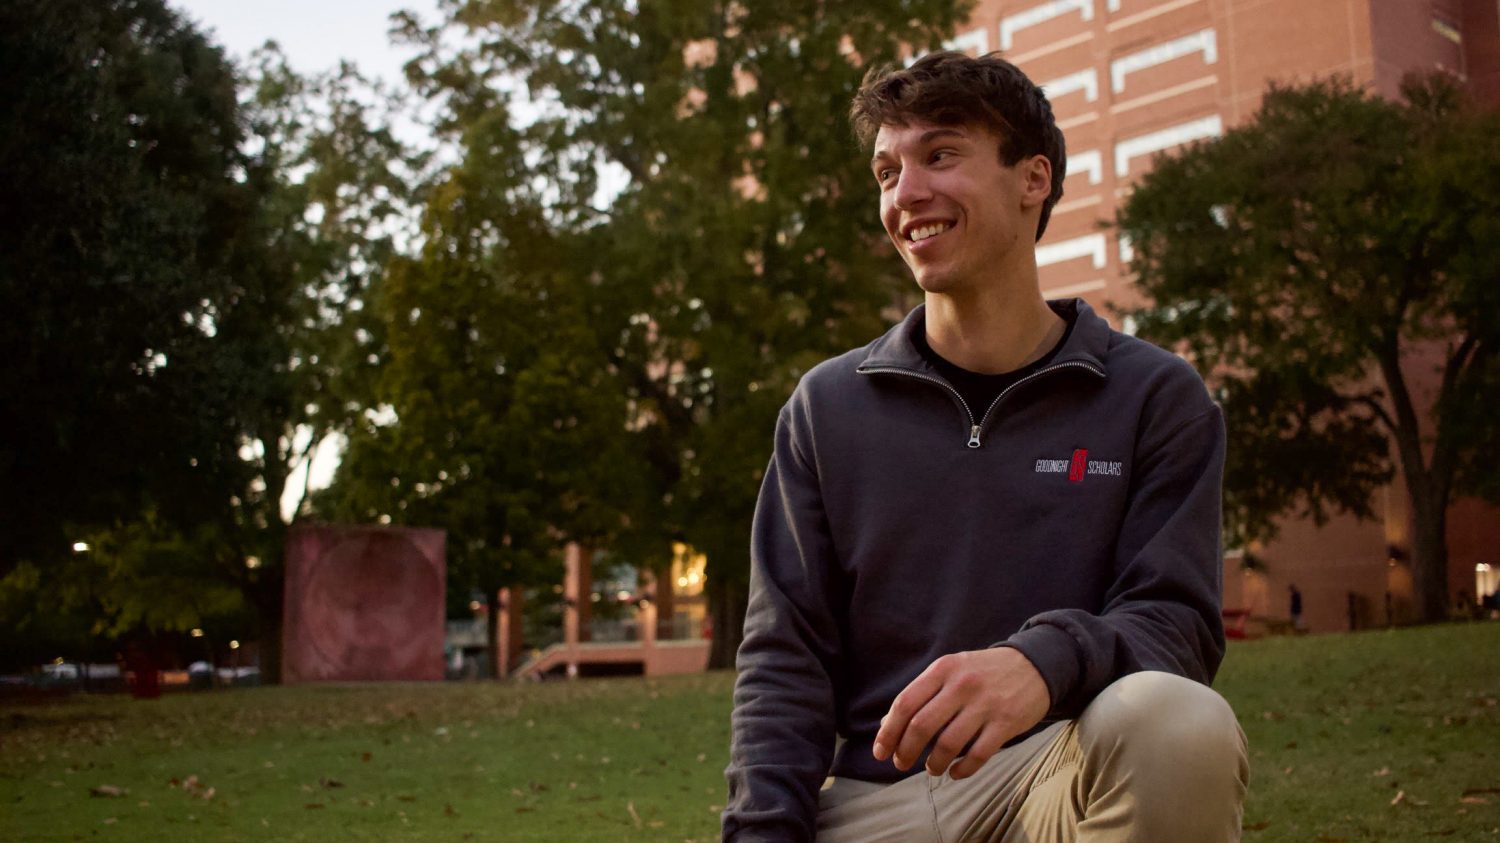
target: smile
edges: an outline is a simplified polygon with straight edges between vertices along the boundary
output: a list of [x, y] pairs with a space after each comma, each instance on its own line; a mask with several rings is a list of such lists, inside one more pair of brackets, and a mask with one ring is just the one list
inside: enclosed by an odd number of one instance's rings
[[913, 229], [907, 233], [907, 239], [911, 242], [915, 243], [928, 239], [944, 232], [952, 228], [954, 223], [947, 222], [926, 225]]

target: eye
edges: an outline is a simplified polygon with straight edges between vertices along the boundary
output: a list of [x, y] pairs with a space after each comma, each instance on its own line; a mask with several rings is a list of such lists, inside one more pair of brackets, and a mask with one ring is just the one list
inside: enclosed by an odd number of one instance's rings
[[897, 174], [897, 169], [888, 167], [877, 170], [875, 175], [879, 184], [884, 184]]
[[930, 160], [934, 163], [951, 158], [955, 154], [953, 150], [945, 149], [941, 149], [932, 153]]

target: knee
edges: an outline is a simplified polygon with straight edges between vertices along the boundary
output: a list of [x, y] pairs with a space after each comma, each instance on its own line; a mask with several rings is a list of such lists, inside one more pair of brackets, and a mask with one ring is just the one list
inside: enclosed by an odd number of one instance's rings
[[1246, 742], [1231, 707], [1223, 697], [1203, 684], [1164, 672], [1148, 671], [1126, 675], [1102, 691], [1079, 718], [1079, 736], [1086, 749], [1164, 754], [1180, 761], [1185, 753], [1210, 766], [1245, 766]]

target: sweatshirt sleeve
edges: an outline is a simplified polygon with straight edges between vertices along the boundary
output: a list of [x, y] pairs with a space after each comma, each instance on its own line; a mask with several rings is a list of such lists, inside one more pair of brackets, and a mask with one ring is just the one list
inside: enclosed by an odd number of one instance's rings
[[722, 823], [724, 841], [813, 841], [819, 792], [832, 762], [836, 731], [832, 669], [839, 652], [839, 631], [831, 610], [835, 561], [814, 463], [805, 458], [806, 426], [800, 423], [796, 395], [778, 418], [773, 457], [762, 485], [752, 526], [750, 587], [743, 642], [737, 654], [738, 675], [733, 698], [731, 757], [726, 773], [730, 792]]
[[1210, 684], [1225, 651], [1222, 617], [1221, 496], [1225, 443], [1224, 421], [1217, 405], [1212, 405], [1188, 419], [1147, 430], [1139, 443], [1131, 490], [1114, 555], [1114, 579], [1100, 614], [1074, 609], [1042, 612], [1030, 618], [1017, 633], [999, 645], [1017, 648], [1038, 668], [1053, 700], [1048, 718], [1074, 717], [1105, 687], [1126, 674], [1148, 670], [1162, 671]]

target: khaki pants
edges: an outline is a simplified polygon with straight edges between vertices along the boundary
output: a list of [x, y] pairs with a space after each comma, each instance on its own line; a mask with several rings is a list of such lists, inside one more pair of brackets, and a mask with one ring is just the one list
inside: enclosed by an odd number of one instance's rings
[[1240, 840], [1242, 807], [1249, 776], [1246, 740], [1227, 701], [1203, 685], [1163, 672], [1143, 672], [1126, 676], [1104, 689], [1077, 720], [1060, 722], [996, 754], [974, 775], [959, 781], [922, 772], [891, 785], [837, 778], [821, 792], [817, 838], [820, 843], [878, 843], [882, 841], [949, 843], [1215, 843]]

